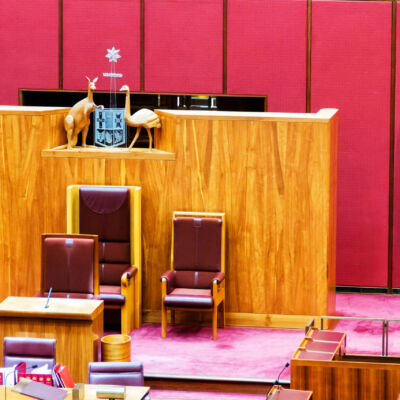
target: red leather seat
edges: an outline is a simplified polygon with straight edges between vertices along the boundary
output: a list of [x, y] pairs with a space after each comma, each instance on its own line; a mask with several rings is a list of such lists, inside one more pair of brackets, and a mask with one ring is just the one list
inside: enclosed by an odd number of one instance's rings
[[144, 380], [143, 367], [142, 363], [128, 362], [90, 362], [89, 364], [88, 383], [96, 385], [106, 384], [128, 386], [144, 386]]

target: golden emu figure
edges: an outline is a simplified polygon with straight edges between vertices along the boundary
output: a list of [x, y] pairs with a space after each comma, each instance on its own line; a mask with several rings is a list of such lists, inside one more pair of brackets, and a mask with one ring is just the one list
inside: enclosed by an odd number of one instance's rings
[[152, 150], [152, 137], [150, 129], [153, 128], [160, 128], [161, 126], [160, 120], [158, 115], [152, 111], [148, 109], [144, 108], [139, 110], [131, 115], [130, 112], [130, 94], [129, 87], [125, 85], [121, 87], [120, 91], [126, 92], [125, 111], [124, 119], [127, 125], [132, 127], [136, 127], [136, 134], [129, 147], [130, 150], [137, 140], [141, 130], [143, 126], [146, 130], [149, 138], [149, 149]]

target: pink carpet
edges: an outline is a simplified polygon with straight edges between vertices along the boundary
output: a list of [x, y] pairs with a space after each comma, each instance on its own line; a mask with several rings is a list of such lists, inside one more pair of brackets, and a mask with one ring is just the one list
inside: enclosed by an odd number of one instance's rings
[[[218, 341], [211, 340], [211, 327], [183, 326], [169, 326], [167, 339], [161, 339], [161, 329], [159, 324], [144, 324], [142, 328], [132, 332], [132, 360], [143, 362], [145, 374], [187, 375], [219, 377], [251, 378], [275, 380], [287, 361], [288, 362], [304, 336], [304, 330], [288, 330], [228, 327], [218, 330]], [[379, 318], [400, 318], [400, 296], [389, 295], [346, 294], [340, 293], [337, 297], [337, 314], [344, 316]], [[336, 330], [347, 332], [347, 352], [355, 354], [382, 354], [382, 323], [374, 321], [340, 321]], [[394, 322], [390, 324], [389, 347], [389, 354], [400, 355], [400, 322]], [[289, 368], [280, 377], [284, 380], [290, 380]], [[162, 394], [163, 398], [175, 396], [172, 392]]]
[[[400, 319], [400, 296], [396, 295], [379, 295], [357, 294], [337, 294], [336, 298], [337, 304], [337, 314], [342, 316], [375, 318], [390, 319]], [[373, 354], [380, 355], [382, 350], [382, 323], [379, 321], [354, 321], [344, 320], [339, 322], [336, 330], [346, 332], [347, 334], [347, 352], [354, 354]], [[389, 355], [400, 355], [400, 322], [393, 322], [389, 324]]]
[[[275, 379], [286, 363], [291, 357], [304, 335], [304, 330], [287, 330], [252, 328], [237, 328], [229, 327], [218, 330], [218, 338], [215, 342], [211, 338], [211, 328], [205, 327], [176, 326], [168, 327], [168, 334], [166, 339], [161, 338], [160, 324], [144, 324], [141, 329], [132, 332], [132, 359], [143, 362], [145, 374], [162, 374], [244, 378]], [[288, 379], [290, 375], [287, 370], [281, 375], [281, 379]]]

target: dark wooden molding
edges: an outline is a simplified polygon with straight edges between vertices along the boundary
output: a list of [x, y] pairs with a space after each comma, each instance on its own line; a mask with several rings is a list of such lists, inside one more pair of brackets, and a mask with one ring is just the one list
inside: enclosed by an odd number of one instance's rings
[[393, 222], [394, 214], [394, 166], [395, 134], [395, 113], [396, 91], [396, 52], [397, 42], [396, 38], [397, 22], [397, 0], [392, 0], [392, 19], [391, 42], [391, 66], [390, 99], [390, 141], [389, 164], [389, 186], [388, 223], [388, 284], [388, 293], [392, 293], [393, 285], [393, 281], [392, 277], [393, 271], [393, 232], [394, 220]]
[[228, 23], [227, 18], [228, 20], [228, 0], [223, 0], [223, 86], [222, 90], [223, 94], [227, 94], [227, 35]]
[[306, 29], [307, 33], [306, 40], [306, 112], [309, 113], [311, 109], [311, 45], [312, 23], [312, 0], [307, 0], [307, 16], [306, 23], [307, 27]]
[[59, 89], [63, 89], [63, 0], [58, 0], [58, 87]]
[[140, 0], [140, 91], [143, 92], [145, 91], [145, 0]]

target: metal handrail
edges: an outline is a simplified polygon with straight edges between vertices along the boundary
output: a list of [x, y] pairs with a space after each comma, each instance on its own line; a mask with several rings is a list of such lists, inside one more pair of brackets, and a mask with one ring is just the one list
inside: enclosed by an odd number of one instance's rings
[[321, 330], [323, 330], [323, 323], [324, 319], [337, 320], [350, 320], [373, 321], [378, 321], [382, 322], [382, 356], [388, 356], [388, 325], [389, 321], [400, 321], [400, 319], [389, 319], [379, 318], [357, 317], [353, 317], [327, 316], [321, 316]]

